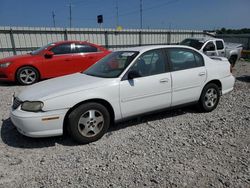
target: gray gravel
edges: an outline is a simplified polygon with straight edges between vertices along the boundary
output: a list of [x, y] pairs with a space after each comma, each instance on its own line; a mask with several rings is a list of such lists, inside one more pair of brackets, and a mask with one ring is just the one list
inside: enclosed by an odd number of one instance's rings
[[0, 187], [116, 187], [218, 187], [250, 187], [250, 77], [250, 63], [240, 61], [233, 72], [237, 79], [234, 91], [222, 97], [216, 110], [210, 113], [200, 113], [191, 107], [168, 111], [129, 121], [116, 125], [99, 141], [86, 145], [78, 145], [69, 138], [65, 137], [59, 137], [39, 139], [28, 138], [19, 134], [9, 120], [9, 112], [11, 97], [13, 93], [25, 88], [7, 83], [0, 83], [0, 116], [2, 120], [0, 124], [1, 129], [0, 150]]

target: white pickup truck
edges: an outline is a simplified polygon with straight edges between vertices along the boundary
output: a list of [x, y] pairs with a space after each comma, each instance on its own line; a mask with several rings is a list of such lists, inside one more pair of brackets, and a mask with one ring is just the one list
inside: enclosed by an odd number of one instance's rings
[[223, 39], [213, 38], [188, 38], [179, 43], [181, 44], [179, 45], [184, 45], [193, 47], [202, 52], [208, 56], [214, 56], [225, 57], [228, 59], [232, 66], [234, 66], [237, 60], [241, 57], [241, 53], [242, 49], [243, 49], [242, 44], [232, 43], [224, 43]]

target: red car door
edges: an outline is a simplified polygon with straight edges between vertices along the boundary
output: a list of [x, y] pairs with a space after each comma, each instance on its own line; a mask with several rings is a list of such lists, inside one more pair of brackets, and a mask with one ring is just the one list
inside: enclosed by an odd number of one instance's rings
[[43, 76], [47, 78], [60, 76], [73, 73], [76, 72], [76, 65], [73, 57], [74, 57], [72, 46], [72, 44], [70, 43], [64, 43], [51, 48], [50, 51], [54, 53], [54, 55], [53, 56], [49, 58], [45, 58], [43, 66]]

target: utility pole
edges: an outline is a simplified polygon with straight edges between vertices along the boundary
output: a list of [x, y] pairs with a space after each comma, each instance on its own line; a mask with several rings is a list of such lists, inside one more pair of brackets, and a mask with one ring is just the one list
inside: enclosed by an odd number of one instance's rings
[[70, 29], [72, 26], [72, 4], [70, 0], [69, 9], [69, 14], [70, 18], [69, 16], [70, 25]]
[[118, 0], [116, 0], [116, 27], [120, 26], [119, 25], [119, 13], [118, 4]]
[[53, 10], [52, 12], [52, 16], [53, 22], [53, 26], [56, 27], [55, 18], [55, 14]]
[[142, 21], [143, 23], [142, 16], [142, 0], [140, 0], [140, 29], [142, 29]]

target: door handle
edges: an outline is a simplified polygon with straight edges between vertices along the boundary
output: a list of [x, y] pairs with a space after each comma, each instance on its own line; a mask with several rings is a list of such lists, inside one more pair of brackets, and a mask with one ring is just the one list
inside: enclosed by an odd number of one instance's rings
[[70, 61], [70, 59], [65, 59], [65, 61]]
[[205, 72], [201, 72], [200, 71], [199, 76], [204, 76], [205, 74]]
[[161, 83], [166, 83], [170, 80], [167, 78], [163, 78], [165, 79], [161, 79], [160, 82]]

